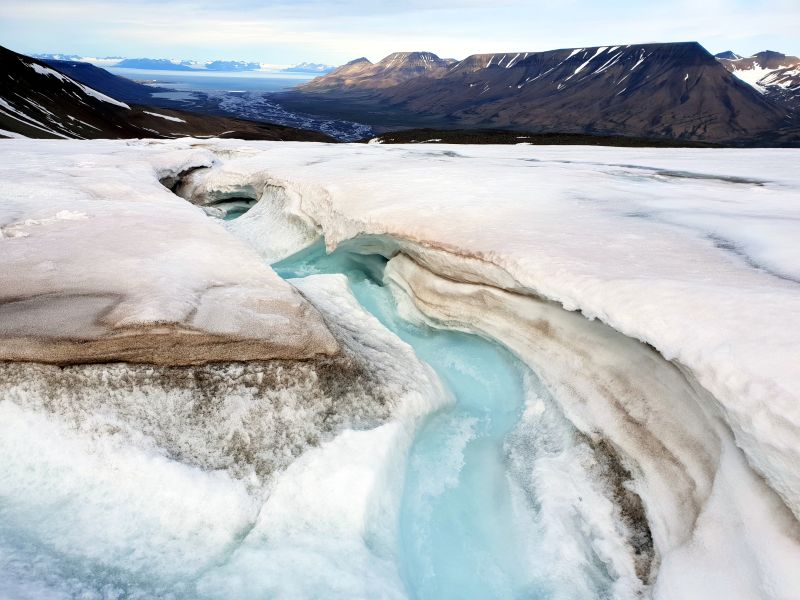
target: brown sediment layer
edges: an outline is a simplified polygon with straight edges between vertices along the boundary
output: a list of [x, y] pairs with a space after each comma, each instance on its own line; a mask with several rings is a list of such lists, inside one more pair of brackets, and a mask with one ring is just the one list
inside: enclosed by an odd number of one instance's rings
[[64, 365], [115, 362], [145, 363], [159, 365], [188, 366], [208, 363], [279, 359], [304, 360], [317, 357], [334, 355], [338, 350], [335, 343], [321, 345], [312, 340], [312, 334], [287, 342], [264, 339], [245, 339], [190, 330], [175, 326], [160, 326], [153, 329], [143, 328], [96, 339], [77, 340], [73, 339], [24, 337], [10, 338], [0, 338], [0, 360]]
[[172, 459], [204, 469], [223, 470], [258, 487], [277, 469], [284, 468], [307, 448], [319, 445], [344, 428], [371, 428], [388, 420], [400, 397], [357, 356], [346, 352], [338, 355], [301, 361], [279, 360], [207, 364], [188, 367], [115, 363], [111, 364], [58, 366], [19, 362], [0, 362], [0, 397], [23, 407], [51, 412], [70, 427], [93, 435], [135, 440], [144, 435]]

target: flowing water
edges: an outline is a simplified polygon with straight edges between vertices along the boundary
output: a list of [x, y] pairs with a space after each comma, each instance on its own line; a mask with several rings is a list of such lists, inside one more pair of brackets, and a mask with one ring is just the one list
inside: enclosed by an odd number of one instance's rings
[[326, 256], [322, 243], [316, 245], [272, 266], [285, 279], [319, 273], [344, 273], [357, 300], [389, 329], [412, 346], [419, 357], [433, 367], [455, 399], [453, 403], [429, 417], [418, 432], [410, 452], [400, 515], [400, 568], [407, 591], [412, 598], [506, 598], [547, 596], [544, 591], [531, 582], [526, 550], [529, 544], [515, 517], [509, 480], [504, 462], [503, 440], [519, 421], [524, 401], [522, 366], [508, 351], [478, 336], [413, 324], [399, 317], [390, 290], [381, 283], [386, 259], [379, 255], [361, 255], [351, 243]]

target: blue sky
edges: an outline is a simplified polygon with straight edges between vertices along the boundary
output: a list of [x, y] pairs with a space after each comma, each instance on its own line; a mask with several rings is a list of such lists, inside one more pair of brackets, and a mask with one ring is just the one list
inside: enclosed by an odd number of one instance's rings
[[697, 40], [713, 52], [730, 49], [746, 55], [767, 48], [791, 54], [800, 54], [800, 0], [683, 0], [656, 2], [621, 0], [594, 1], [582, 0], [401, 1], [241, 0], [208, 2], [201, 0], [67, 0], [3, 0], [0, 4], [0, 44], [25, 53], [56, 52], [93, 56], [164, 57], [194, 59], [239, 59], [281, 64], [310, 61], [340, 64], [363, 54], [374, 61], [393, 51], [428, 50], [445, 57], [462, 58], [475, 52], [536, 51], [558, 48], [645, 42]]

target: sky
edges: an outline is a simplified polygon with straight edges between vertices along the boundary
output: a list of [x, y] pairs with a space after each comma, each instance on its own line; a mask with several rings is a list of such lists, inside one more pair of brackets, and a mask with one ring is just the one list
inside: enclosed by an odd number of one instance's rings
[[268, 1], [246, 0], [66, 0], [1, 0], [0, 5], [0, 44], [22, 53], [61, 53], [85, 56], [112, 56], [212, 60], [245, 60], [276, 64], [294, 64], [305, 61], [338, 65], [362, 55], [374, 61], [394, 51], [428, 50], [444, 57], [461, 59], [471, 54], [655, 42], [697, 40], [713, 53], [731, 49], [745, 56], [767, 48], [798, 56], [800, 47], [800, 0], [678, 0], [672, 1], [590, 0], [409, 0], [286, 0]]

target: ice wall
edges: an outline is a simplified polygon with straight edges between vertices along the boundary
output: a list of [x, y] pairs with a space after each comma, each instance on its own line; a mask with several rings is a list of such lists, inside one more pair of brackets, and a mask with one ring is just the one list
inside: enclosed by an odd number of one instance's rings
[[[555, 399], [558, 411], [583, 434], [594, 453], [584, 461], [598, 461], [600, 466], [584, 466], [583, 477], [605, 480], [605, 493], [592, 501], [589, 493], [549, 488], [536, 460], [527, 465], [540, 502], [546, 504], [551, 493], [574, 509], [554, 516], [566, 530], [577, 521], [600, 561], [620, 580], [614, 597], [624, 597], [638, 579], [655, 583], [655, 598], [760, 597], [766, 588], [774, 598], [791, 598], [799, 583], [794, 566], [800, 559], [800, 527], [791, 512], [768, 485], [751, 471], [723, 419], [718, 405], [691, 375], [640, 342], [627, 338], [605, 325], [538, 298], [437, 276], [400, 253], [388, 263], [387, 279], [395, 286], [406, 311], [418, 311], [436, 322], [477, 332], [503, 343], [529, 364]], [[534, 410], [528, 418], [531, 431], [541, 435], [535, 424], [542, 416]], [[605, 498], [616, 506], [611, 514], [602, 514]], [[603, 471], [603, 458], [612, 462]]]

